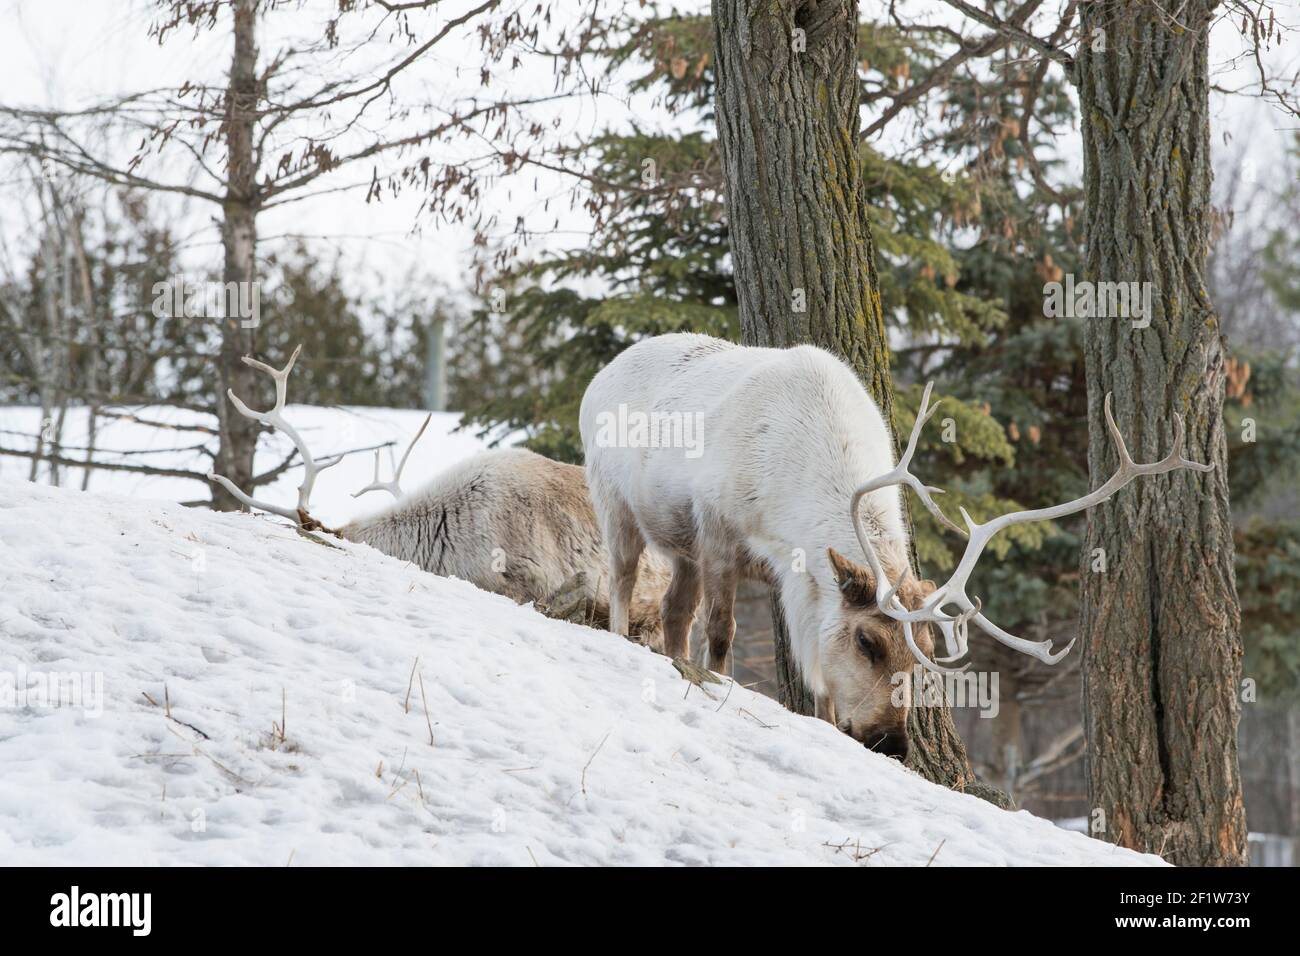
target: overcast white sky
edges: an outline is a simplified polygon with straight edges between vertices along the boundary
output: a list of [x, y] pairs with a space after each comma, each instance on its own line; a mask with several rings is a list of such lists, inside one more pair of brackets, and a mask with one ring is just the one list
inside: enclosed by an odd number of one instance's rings
[[[216, 81], [229, 62], [229, 33], [223, 30], [196, 38], [184, 31], [161, 47], [146, 36], [157, 7], [149, 0], [0, 0], [0, 94], [7, 105], [78, 107], [115, 94], [173, 84], [198, 75]], [[402, 282], [412, 273], [438, 276], [454, 286], [464, 284], [469, 260], [469, 232], [425, 220], [420, 235], [413, 232], [420, 195], [414, 191], [380, 203], [364, 204], [364, 190], [325, 197], [265, 214], [259, 225], [263, 238], [290, 233], [321, 237], [340, 249], [359, 283], [375, 273]], [[1230, 132], [1247, 145], [1263, 177], [1278, 169], [1286, 127], [1296, 125], [1268, 107], [1239, 98], [1215, 96], [1215, 147], [1225, 156], [1237, 148], [1223, 146], [1223, 135]], [[456, 70], [477, 63], [475, 42], [468, 40], [440, 48], [412, 73], [406, 90], [433, 100], [475, 86]], [[617, 97], [568, 104], [562, 113], [562, 130], [575, 136], [634, 117], [645, 126], [665, 120], [646, 112], [645, 104], [620, 105]], [[1244, 68], [1232, 73], [1225, 69], [1242, 47], [1236, 31], [1221, 24], [1214, 35], [1213, 57], [1223, 85], [1236, 86], [1250, 78]], [[306, 0], [302, 11], [290, 5], [272, 17], [279, 28], [318, 32], [322, 16], [336, 5], [334, 0]], [[197, 247], [197, 255], [219, 256], [210, 209], [189, 209], [185, 227], [198, 230], [206, 244]], [[493, 201], [510, 223], [523, 196], [531, 195], [532, 176], [499, 189]], [[550, 88], [549, 74], [534, 69], [498, 81], [520, 91], [540, 92]], [[564, 227], [580, 234], [585, 227], [582, 215], [567, 213], [568, 201], [552, 202], [552, 210], [565, 216]], [[1269, 55], [1278, 65], [1297, 60], [1288, 48]], [[891, 142], [903, 145], [907, 130], [890, 129]], [[561, 194], [562, 184], [542, 182], [543, 193]], [[14, 219], [6, 217], [0, 203], [0, 228], [15, 229]], [[263, 56], [275, 47], [274, 36], [262, 42]], [[467, 4], [446, 0], [444, 10], [458, 10]], [[700, 0], [685, 0], [684, 8], [708, 6]], [[866, 12], [884, 0], [863, 0]], [[1072, 143], [1062, 143], [1063, 151], [1078, 155]], [[1289, 15], [1300, 22], [1300, 12], [1291, 7]]]
[[[147, 36], [157, 8], [151, 0], [0, 0], [0, 75], [5, 105], [73, 109], [126, 92], [178, 85], [189, 78], [218, 83], [229, 64], [231, 48], [228, 28], [197, 36], [186, 29], [172, 35], [162, 47]], [[340, 250], [358, 282], [368, 282], [377, 271], [399, 282], [413, 272], [439, 277], [452, 286], [462, 285], [469, 270], [471, 232], [416, 215], [423, 196], [417, 189], [367, 204], [363, 187], [265, 212], [258, 220], [264, 255], [275, 236], [313, 236]], [[456, 97], [477, 92], [478, 42], [463, 31], [459, 41], [446, 40], [405, 74], [400, 92], [412, 100], [450, 104]], [[624, 122], [630, 114], [615, 98], [572, 100], [563, 107], [558, 137], [587, 135], [611, 123]], [[183, 235], [198, 235], [194, 254], [219, 260], [218, 233], [208, 204], [189, 202], [174, 213], [184, 221]], [[295, 29], [314, 38], [337, 0], [308, 0], [300, 10], [287, 5], [267, 19], [270, 30]], [[532, 176], [499, 185], [492, 205], [509, 227], [518, 211], [539, 207]], [[535, 60], [523, 71], [497, 77], [494, 87], [518, 96], [549, 92], [553, 85], [548, 66]], [[587, 217], [569, 212], [567, 183], [541, 178], [542, 195], [559, 198], [547, 207], [567, 220], [562, 226], [571, 237], [587, 231]], [[141, 171], [171, 183], [185, 174], [150, 157]], [[360, 164], [330, 181], [330, 185], [368, 181], [371, 166]], [[283, 32], [261, 38], [259, 53], [263, 60], [278, 49]], [[0, 221], [7, 230], [24, 228], [21, 216], [7, 216], [0, 202]], [[462, 0], [446, 0], [444, 18], [476, 4]], [[385, 63], [409, 49], [404, 42], [388, 47]], [[366, 116], [382, 119], [385, 110], [378, 104]], [[358, 69], [356, 55], [345, 66]], [[446, 149], [466, 149], [455, 142]], [[440, 20], [428, 18], [435, 30]]]

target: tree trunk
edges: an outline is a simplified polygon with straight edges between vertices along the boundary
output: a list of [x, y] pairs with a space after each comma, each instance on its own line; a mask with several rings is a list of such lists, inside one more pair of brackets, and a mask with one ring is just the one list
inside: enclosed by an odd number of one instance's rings
[[991, 778], [999, 780], [1004, 791], [1013, 803], [1019, 799], [1019, 780], [1025, 765], [1022, 706], [1016, 682], [1006, 670], [1000, 674], [999, 699], [999, 713], [992, 723], [992, 767], [988, 772]]
[[1284, 758], [1287, 764], [1287, 784], [1285, 805], [1289, 812], [1289, 828], [1287, 832], [1293, 839], [1300, 836], [1300, 712], [1294, 706], [1286, 708], [1287, 739]]
[[[254, 353], [256, 318], [244, 319], [232, 303], [251, 300], [251, 282], [256, 282], [256, 219], [259, 202], [253, 151], [255, 120], [259, 94], [256, 72], [256, 31], [257, 0], [237, 0], [234, 6], [234, 52], [226, 96], [226, 109], [222, 129], [227, 146], [226, 194], [223, 206], [222, 239], [224, 256], [223, 271], [226, 307], [222, 318], [216, 407], [220, 434], [215, 471], [226, 476], [238, 487], [252, 494], [254, 456], [260, 425], [240, 415], [226, 398], [228, 388], [247, 401], [255, 394], [254, 373], [240, 359]], [[238, 510], [242, 505], [222, 487], [212, 482], [213, 507], [219, 510]]]
[[428, 328], [422, 390], [423, 403], [426, 410], [442, 412], [446, 410], [446, 371], [445, 316], [438, 314], [431, 318]]
[[86, 381], [85, 385], [87, 424], [85, 458], [87, 465], [83, 470], [81, 489], [88, 491], [98, 436], [98, 419], [101, 397], [100, 371], [102, 362], [101, 337], [101, 316], [95, 299], [93, 282], [84, 240], [84, 211], [74, 210], [69, 217], [69, 236], [79, 282], [79, 294], [83, 309], [82, 315], [87, 325]]
[[[857, 0], [713, 0], [713, 17], [717, 79], [716, 114], [726, 188], [728, 222], [742, 333], [745, 344], [778, 347], [810, 343], [834, 352], [853, 366], [891, 426], [893, 414], [889, 353], [859, 161], [859, 90], [856, 58]], [[913, 745], [909, 764], [933, 781], [964, 790], [976, 782], [947, 708], [913, 708], [910, 726]], [[774, 603], [774, 641], [781, 702], [798, 713], [812, 714], [812, 701], [799, 678], [779, 606]]]
[[1213, 0], [1168, 0], [1139, 4], [1108, 1], [1081, 5], [1085, 35], [1077, 60], [1084, 146], [1088, 281], [1152, 283], [1150, 326], [1126, 317], [1091, 317], [1085, 332], [1090, 427], [1089, 464], [1094, 488], [1114, 472], [1118, 461], [1103, 419], [1103, 396], [1112, 392], [1116, 420], [1136, 461], [1154, 461], [1170, 452], [1176, 414], [1186, 422], [1186, 456], [1216, 466], [1208, 475], [1184, 470], [1140, 479], [1090, 514], [1082, 589], [1084, 693], [1091, 806], [1107, 840], [1185, 865], [1243, 864], [1246, 860], [1246, 831], [1237, 750], [1241, 654], [1223, 417], [1225, 347], [1204, 278], [1211, 223], [1207, 47]]

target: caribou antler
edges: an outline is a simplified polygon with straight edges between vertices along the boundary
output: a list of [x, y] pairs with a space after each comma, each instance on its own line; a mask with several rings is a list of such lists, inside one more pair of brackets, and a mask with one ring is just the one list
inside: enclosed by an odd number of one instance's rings
[[229, 388], [226, 393], [241, 415], [278, 429], [289, 437], [303, 459], [305, 476], [298, 490], [298, 505], [294, 510], [256, 500], [242, 491], [228, 478], [209, 471], [207, 478], [220, 484], [244, 505], [287, 518], [304, 530], [319, 530], [334, 534], [338, 534], [312, 517], [307, 510], [317, 474], [342, 460], [343, 454], [331, 456], [317, 463], [298, 431], [284, 419], [282, 414], [286, 399], [287, 379], [302, 349], [301, 343], [294, 351], [283, 369], [276, 369], [249, 356], [241, 357], [246, 365], [272, 375], [276, 388], [275, 404], [271, 410], [262, 413], [251, 409]]
[[400, 498], [402, 494], [400, 483], [401, 474], [412, 450], [423, 434], [433, 415], [429, 413], [407, 448], [395, 470], [392, 481], [386, 482], [381, 482], [379, 477], [380, 473], [380, 457], [381, 449], [375, 449], [375, 470], [373, 482], [354, 493], [351, 497], [356, 498], [370, 491], [386, 490], [395, 498]]
[[[1181, 416], [1174, 415], [1175, 434], [1171, 451], [1164, 459], [1151, 463], [1134, 463], [1112, 414], [1110, 393], [1105, 397], [1104, 410], [1107, 427], [1115, 443], [1120, 466], [1112, 477], [1090, 494], [1056, 506], [1010, 513], [983, 523], [975, 522], [964, 508], [960, 509], [968, 530], [961, 532], [939, 510], [928, 494], [941, 489], [926, 487], [908, 471], [922, 429], [939, 405], [929, 406], [932, 382], [926, 387], [908, 446], [897, 467], [857, 488], [851, 500], [851, 515], [857, 535], [877, 584], [877, 603], [884, 614], [903, 623], [906, 640], [915, 657], [930, 670], [950, 671], [927, 659], [916, 646], [912, 632], [913, 622], [936, 622], [944, 633], [949, 657], [938, 659], [943, 662], [956, 660], [967, 652], [966, 627], [971, 620], [1000, 643], [1053, 665], [1071, 651], [1073, 640], [1060, 652], [1052, 652], [1052, 641], [1033, 642], [1011, 635], [983, 616], [979, 600], [972, 601], [966, 593], [969, 578], [986, 545], [998, 532], [1014, 524], [1057, 519], [1102, 503], [1139, 476], [1159, 474], [1185, 468], [1206, 473], [1215, 467], [1184, 458], [1185, 430]], [[891, 586], [859, 513], [861, 499], [872, 491], [895, 484], [911, 486], [925, 505], [944, 524], [967, 535], [968, 542], [962, 557], [948, 581], [938, 587], [919, 609], [909, 612], [896, 597], [903, 579]], [[949, 604], [960, 610], [955, 616], [942, 610]]]

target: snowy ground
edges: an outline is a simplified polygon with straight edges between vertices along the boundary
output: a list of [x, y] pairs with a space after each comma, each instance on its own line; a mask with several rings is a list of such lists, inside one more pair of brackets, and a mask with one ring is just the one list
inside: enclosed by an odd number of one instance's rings
[[11, 864], [730, 864], [1139, 864], [1159, 862], [936, 787], [813, 719], [795, 717], [756, 693], [728, 685], [707, 695], [682, 681], [667, 660], [605, 633], [553, 621], [459, 581], [434, 577], [360, 546], [327, 547], [269, 518], [232, 515], [0, 479], [0, 859]]

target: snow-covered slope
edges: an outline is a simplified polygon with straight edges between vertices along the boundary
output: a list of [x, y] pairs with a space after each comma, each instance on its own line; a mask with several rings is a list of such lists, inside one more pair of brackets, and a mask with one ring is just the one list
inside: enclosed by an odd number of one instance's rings
[[[361, 546], [316, 544], [276, 521], [0, 480], [0, 860], [10, 864], [728, 864], [1148, 864], [1160, 862], [934, 786], [820, 722], [791, 715], [769, 700], [737, 686], [712, 686], [711, 697], [681, 679], [667, 660], [608, 634], [554, 621], [458, 581], [431, 576]], [[50, 675], [58, 677], [63, 706], [51, 706]]]

